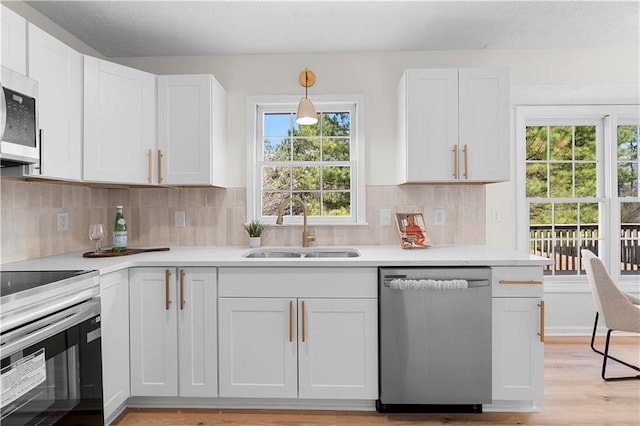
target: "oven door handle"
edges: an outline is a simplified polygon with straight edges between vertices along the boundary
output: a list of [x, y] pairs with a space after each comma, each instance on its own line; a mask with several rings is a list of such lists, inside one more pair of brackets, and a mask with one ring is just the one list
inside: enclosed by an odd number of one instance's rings
[[69, 328], [95, 316], [100, 314], [100, 299], [93, 299], [89, 301], [41, 319], [33, 323], [10, 332], [6, 336], [2, 336], [2, 340], [0, 348], [0, 359], [3, 359], [34, 344], [45, 340]]

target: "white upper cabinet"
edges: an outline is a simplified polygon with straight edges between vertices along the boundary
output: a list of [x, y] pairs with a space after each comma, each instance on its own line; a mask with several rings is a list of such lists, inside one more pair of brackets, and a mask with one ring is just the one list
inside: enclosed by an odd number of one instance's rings
[[156, 141], [156, 76], [152, 74], [85, 55], [84, 60], [84, 147], [83, 178], [87, 181], [139, 184], [152, 184], [156, 182], [157, 170], [154, 166], [157, 160], [155, 153]]
[[83, 66], [82, 55], [32, 24], [28, 24], [28, 76], [39, 82], [39, 125], [41, 133], [41, 148], [40, 169], [35, 171], [44, 177], [77, 180], [82, 179], [82, 139], [83, 101], [82, 94]]
[[26, 75], [26, 20], [22, 17], [3, 5], [0, 5], [1, 31], [1, 64], [21, 74]]
[[411, 69], [405, 71], [398, 85], [398, 183], [443, 182], [493, 182], [509, 180], [509, 85], [508, 70], [504, 69]]
[[158, 151], [160, 168], [157, 183], [172, 185], [205, 185], [226, 186], [226, 161], [225, 154], [226, 132], [226, 91], [212, 75], [166, 75], [158, 77]]

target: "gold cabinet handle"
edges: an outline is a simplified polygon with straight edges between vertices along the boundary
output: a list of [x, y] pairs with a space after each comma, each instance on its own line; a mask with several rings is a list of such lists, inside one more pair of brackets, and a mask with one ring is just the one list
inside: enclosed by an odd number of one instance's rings
[[148, 151], [148, 183], [152, 184], [152, 151], [150, 148]]
[[301, 306], [301, 328], [302, 326], [301, 339], [303, 343], [304, 343], [306, 339], [305, 332], [305, 303], [306, 302], [302, 301]]
[[292, 342], [293, 340], [293, 301], [289, 301], [289, 342]]
[[465, 144], [463, 148], [464, 168], [464, 173], [463, 175], [465, 179], [468, 179], [469, 178], [468, 173], [468, 145]]
[[453, 175], [454, 179], [458, 179], [458, 146], [454, 144], [453, 151]]
[[161, 150], [158, 150], [158, 184], [161, 184], [163, 179], [162, 176], [162, 161], [163, 155]]
[[544, 300], [541, 300], [539, 304], [537, 305], [540, 309], [540, 329], [539, 333], [537, 333], [540, 337], [540, 342], [544, 342], [545, 338], [544, 332], [545, 322], [545, 304]]
[[169, 269], [168, 269], [166, 270], [165, 271], [165, 310], [169, 310], [171, 302], [170, 297], [170, 279], [171, 273]]
[[500, 279], [499, 284], [505, 284], [509, 285], [511, 284], [522, 285], [539, 285], [543, 284], [543, 282], [539, 280], [501, 280]]
[[182, 268], [180, 271], [180, 309], [184, 311], [184, 306], [185, 302], [184, 297], [184, 282], [185, 272]]

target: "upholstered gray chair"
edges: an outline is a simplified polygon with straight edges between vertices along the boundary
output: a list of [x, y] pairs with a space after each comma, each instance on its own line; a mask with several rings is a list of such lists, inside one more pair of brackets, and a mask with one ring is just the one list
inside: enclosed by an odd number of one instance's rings
[[[581, 252], [591, 289], [597, 309], [590, 347], [596, 352], [603, 355], [603, 361], [601, 375], [603, 379], [608, 381], [613, 380], [640, 379], [640, 375], [619, 377], [606, 377], [606, 367], [608, 359], [615, 361], [639, 372], [638, 366], [632, 365], [608, 354], [611, 334], [614, 330], [618, 331], [640, 333], [640, 298], [634, 296], [620, 290], [612, 280], [603, 263], [595, 254], [588, 250], [582, 250]], [[606, 337], [604, 352], [595, 348], [594, 343], [599, 316], [601, 315], [608, 330]]]

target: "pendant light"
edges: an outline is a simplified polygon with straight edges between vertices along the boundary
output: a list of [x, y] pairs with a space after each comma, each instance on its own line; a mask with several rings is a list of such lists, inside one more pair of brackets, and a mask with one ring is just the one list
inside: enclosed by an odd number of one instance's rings
[[302, 86], [305, 87], [305, 96], [300, 99], [297, 111], [297, 115], [296, 122], [300, 125], [311, 125], [316, 124], [318, 120], [315, 108], [312, 102], [307, 96], [307, 89], [315, 83], [315, 74], [306, 68], [299, 74], [299, 81]]

